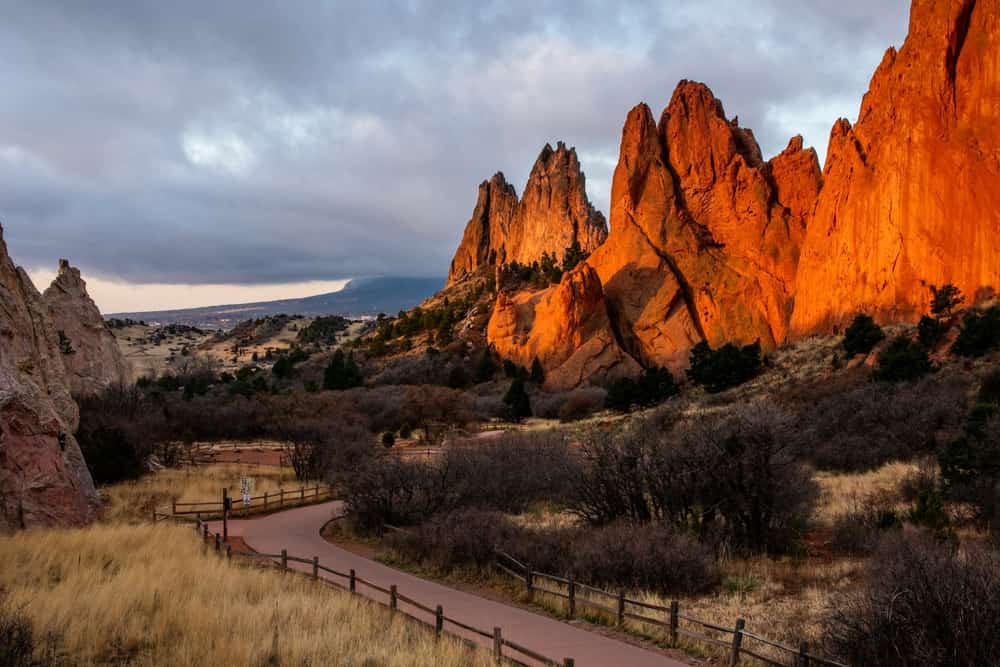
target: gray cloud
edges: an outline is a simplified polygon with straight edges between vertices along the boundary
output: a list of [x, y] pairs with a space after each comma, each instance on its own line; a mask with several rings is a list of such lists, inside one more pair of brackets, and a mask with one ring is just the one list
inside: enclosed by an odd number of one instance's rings
[[667, 3], [537, 2], [135, 2], [100, 2], [6, 3], [0, 36], [0, 218], [16, 260], [32, 267], [67, 255], [93, 275], [136, 282], [282, 282], [384, 273], [442, 275], [473, 205], [478, 183], [500, 169], [520, 188], [542, 144], [562, 140], [579, 148], [594, 202], [605, 211], [622, 122], [628, 109], [641, 100], [660, 110], [680, 78], [704, 80], [773, 155], [800, 131], [823, 153], [834, 118], [855, 115], [870, 76], [886, 47], [903, 40], [907, 16], [905, 4], [852, 0], [733, 2], [672, 1]]

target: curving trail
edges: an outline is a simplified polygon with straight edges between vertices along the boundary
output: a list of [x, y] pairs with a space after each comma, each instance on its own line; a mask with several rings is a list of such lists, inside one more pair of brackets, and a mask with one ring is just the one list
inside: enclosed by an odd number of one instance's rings
[[[229, 521], [229, 535], [241, 537], [251, 548], [264, 553], [277, 553], [284, 549], [291, 555], [307, 558], [318, 556], [321, 564], [345, 572], [353, 568], [358, 576], [385, 588], [395, 584], [399, 592], [430, 607], [442, 605], [445, 615], [486, 630], [501, 626], [505, 638], [557, 660], [572, 656], [579, 667], [684, 667], [683, 663], [663, 655], [520, 608], [493, 601], [400, 571], [342, 549], [320, 537], [320, 529], [341, 508], [340, 500], [326, 503], [293, 509], [259, 518]], [[358, 591], [368, 597], [387, 603], [388, 597], [359, 584]], [[434, 624], [433, 617], [400, 601], [400, 608]], [[490, 639], [462, 631], [464, 636], [488, 647], [492, 645]], [[289, 567], [311, 572], [311, 565], [289, 563]], [[210, 529], [221, 532], [220, 522], [213, 522]], [[344, 580], [320, 573], [342, 584]], [[458, 631], [454, 626], [446, 623], [446, 629]], [[535, 664], [524, 657], [525, 664]]]

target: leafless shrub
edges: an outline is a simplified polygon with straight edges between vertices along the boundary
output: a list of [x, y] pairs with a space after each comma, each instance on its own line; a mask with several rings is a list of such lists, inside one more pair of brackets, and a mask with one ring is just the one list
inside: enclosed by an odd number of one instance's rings
[[11, 606], [0, 596], [0, 665], [12, 667], [29, 667], [33, 665], [34, 633], [31, 621], [23, 612]]
[[961, 431], [968, 405], [969, 378], [959, 373], [939, 373], [917, 381], [889, 386], [884, 383], [868, 383], [823, 397], [812, 403], [802, 402], [797, 407], [798, 416], [795, 431], [799, 449], [822, 469], [867, 470], [893, 460], [908, 460], [934, 451]]
[[588, 439], [582, 447], [587, 464], [574, 489], [571, 508], [590, 523], [603, 524], [625, 519], [634, 522], [660, 521], [671, 525], [695, 527], [703, 537], [727, 542], [730, 546], [758, 551], [783, 551], [791, 547], [805, 527], [805, 520], [818, 492], [808, 470], [796, 459], [794, 445], [788, 431], [789, 416], [764, 404], [740, 407], [728, 413], [680, 422], [668, 433], [662, 428], [673, 421], [673, 412], [659, 413], [649, 420], [634, 422], [629, 429], [613, 436], [602, 435]]
[[950, 546], [919, 535], [905, 535], [886, 540], [873, 558], [868, 561], [865, 583], [857, 592], [845, 596], [832, 611], [825, 632], [829, 651], [848, 663], [889, 667], [913, 665], [961, 667], [994, 664], [1000, 652], [1000, 635], [992, 631], [1000, 621], [1000, 554], [980, 548], [969, 548], [957, 555]]

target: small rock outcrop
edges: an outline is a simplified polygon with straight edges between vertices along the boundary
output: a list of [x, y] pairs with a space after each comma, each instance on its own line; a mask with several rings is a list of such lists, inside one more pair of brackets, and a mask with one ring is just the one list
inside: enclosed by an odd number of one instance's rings
[[931, 285], [955, 284], [971, 299], [988, 296], [1000, 288], [1000, 42], [1000, 10], [994, 0], [915, 0], [911, 6], [909, 33], [899, 52], [890, 47], [872, 78], [855, 126], [842, 119], [833, 126], [824, 174], [824, 185], [804, 245], [798, 274], [791, 330], [794, 336], [841, 329], [857, 311], [866, 311], [882, 322], [914, 320], [927, 310]]
[[85, 524], [99, 516], [100, 504], [92, 479], [73, 434], [78, 426], [79, 412], [71, 396], [58, 337], [45, 302], [23, 269], [15, 266], [8, 254], [0, 228], [0, 526], [21, 527]]
[[560, 283], [538, 291], [499, 292], [487, 329], [487, 338], [501, 356], [529, 369], [536, 357], [545, 371], [545, 387], [554, 390], [568, 389], [589, 382], [604, 383], [620, 377], [637, 375], [641, 367], [618, 344], [607, 310], [600, 281], [593, 269], [584, 262], [563, 276]]
[[55, 328], [66, 369], [71, 392], [79, 396], [98, 393], [110, 385], [128, 382], [131, 375], [130, 370], [113, 333], [107, 325], [97, 306], [87, 293], [86, 284], [77, 268], [72, 267], [66, 259], [60, 261], [58, 275], [42, 295]]
[[555, 150], [547, 143], [535, 162], [522, 197], [519, 201], [514, 187], [508, 183], [502, 173], [481, 184], [476, 206], [452, 261], [447, 282], [447, 287], [484, 267], [493, 267], [512, 262], [531, 264], [547, 253], [561, 260], [565, 250], [576, 241], [587, 254], [599, 246], [607, 236], [607, 224], [603, 215], [592, 206], [586, 195], [585, 180], [575, 150], [559, 142]]

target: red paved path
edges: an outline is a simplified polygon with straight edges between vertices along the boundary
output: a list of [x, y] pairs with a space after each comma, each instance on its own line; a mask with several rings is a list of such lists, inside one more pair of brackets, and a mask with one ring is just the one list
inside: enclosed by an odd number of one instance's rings
[[[385, 588], [395, 583], [399, 592], [430, 607], [442, 605], [445, 615], [488, 631], [501, 626], [504, 637], [554, 659], [574, 658], [577, 667], [684, 667], [684, 663], [654, 652], [570, 625], [561, 621], [422, 579], [344, 550], [328, 542], [320, 536], [320, 528], [341, 508], [339, 500], [327, 503], [298, 508], [255, 519], [230, 521], [229, 531], [231, 536], [241, 536], [250, 547], [261, 553], [278, 553], [285, 548], [290, 555], [307, 558], [319, 557], [320, 564], [344, 572], [354, 569], [358, 576]], [[386, 603], [388, 597], [359, 584], [359, 593]], [[400, 608], [432, 623], [433, 617], [400, 602]], [[463, 635], [489, 647], [493, 646], [491, 640], [469, 633]], [[292, 568], [311, 571], [311, 565], [289, 563]], [[221, 532], [221, 527], [214, 521], [209, 530]], [[345, 580], [321, 573], [343, 585]], [[457, 631], [455, 627], [446, 623], [446, 629]], [[524, 657], [525, 664], [536, 664]]]

